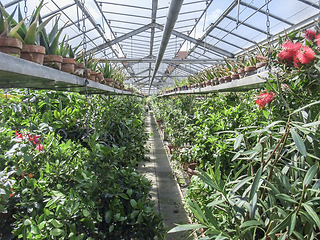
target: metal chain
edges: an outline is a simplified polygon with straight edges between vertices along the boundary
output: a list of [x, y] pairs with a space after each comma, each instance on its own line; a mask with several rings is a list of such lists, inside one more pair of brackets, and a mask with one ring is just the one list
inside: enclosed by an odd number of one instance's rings
[[268, 62], [267, 66], [269, 73], [271, 69], [271, 42], [270, 25], [270, 19], [269, 4], [269, 0], [265, 0], [266, 4], [267, 4], [266, 7], [267, 21], [266, 19], [267, 35], [268, 44], [267, 42], [268, 54]]
[[[27, 0], [24, 0], [24, 8], [25, 18], [28, 18], [27, 17], [28, 8], [27, 5]], [[26, 19], [26, 20], [27, 20], [28, 19]]]
[[[87, 47], [86, 38], [86, 33], [85, 16], [85, 0], [81, 0], [82, 9], [83, 27], [82, 25], [83, 39], [83, 49], [84, 53], [83, 58], [85, 66], [86, 69], [87, 63], [87, 55], [86, 51]], [[88, 112], [88, 90], [87, 85], [89, 84], [87, 71], [85, 69], [85, 88], [86, 106], [86, 110], [87, 108], [86, 115], [86, 123], [87, 135], [89, 135], [89, 129]]]

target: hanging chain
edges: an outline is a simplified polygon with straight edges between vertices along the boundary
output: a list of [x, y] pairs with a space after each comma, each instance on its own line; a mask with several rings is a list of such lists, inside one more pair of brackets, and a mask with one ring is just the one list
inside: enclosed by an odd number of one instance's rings
[[[86, 51], [87, 47], [86, 38], [86, 33], [85, 16], [85, 0], [81, 0], [82, 9], [83, 27], [82, 25], [83, 39], [83, 49], [84, 53], [83, 57], [85, 66], [86, 69], [87, 63], [87, 55]], [[89, 129], [88, 112], [88, 90], [87, 85], [89, 84], [87, 70], [85, 70], [85, 88], [86, 106], [86, 123], [87, 135], [89, 135]]]
[[29, 131], [31, 134], [32, 130], [31, 115], [30, 98], [30, 92], [28, 87], [28, 111], [29, 125]]
[[[27, 0], [24, 0], [24, 8], [25, 18], [28, 18], [27, 17], [28, 8], [27, 5]], [[28, 19], [26, 19], [26, 20], [27, 20]]]
[[269, 0], [265, 0], [267, 5], [266, 6], [266, 10], [267, 18], [266, 22], [267, 32], [267, 38], [268, 42], [267, 46], [268, 54], [268, 61], [267, 66], [269, 73], [271, 69], [271, 41], [270, 24], [270, 19], [269, 4]]

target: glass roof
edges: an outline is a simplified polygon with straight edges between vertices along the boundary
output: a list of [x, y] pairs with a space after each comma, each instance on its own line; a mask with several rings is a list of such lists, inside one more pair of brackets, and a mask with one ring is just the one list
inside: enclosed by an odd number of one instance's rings
[[[86, 49], [87, 53], [93, 53], [96, 58], [107, 59], [111, 62], [125, 68], [127, 72], [127, 82], [135, 85], [147, 94], [152, 81], [151, 94], [155, 93], [163, 87], [174, 83], [174, 79], [181, 79], [212, 65], [226, 57], [234, 57], [256, 46], [255, 43], [266, 43], [267, 35], [267, 7], [269, 8], [270, 26], [270, 35], [276, 39], [278, 35], [294, 29], [310, 27], [319, 16], [319, 0], [313, 0], [184, 0], [157, 72], [154, 72], [164, 29], [166, 25], [170, 2], [155, 0], [47, 0], [41, 11], [42, 18], [46, 18], [56, 13], [61, 13], [59, 27], [67, 24], [63, 32], [72, 46], [83, 45], [85, 36]], [[39, 0], [0, 0], [0, 2], [9, 13], [13, 11], [16, 5], [19, 5], [24, 15], [29, 16], [39, 3]]]

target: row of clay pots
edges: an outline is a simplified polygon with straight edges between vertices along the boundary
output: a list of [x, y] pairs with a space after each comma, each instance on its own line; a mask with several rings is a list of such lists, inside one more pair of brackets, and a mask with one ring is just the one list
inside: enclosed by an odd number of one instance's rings
[[251, 66], [246, 67], [243, 69], [238, 69], [238, 73], [234, 73], [228, 76], [216, 78], [218, 77], [216, 77], [210, 80], [199, 83], [198, 83], [191, 85], [180, 87], [175, 88], [175, 89], [164, 92], [162, 94], [167, 93], [184, 90], [189, 90], [193, 88], [199, 88], [217, 85], [220, 84], [230, 82], [233, 80], [236, 80], [242, 78], [247, 74], [250, 72], [256, 71], [258, 67], [259, 68], [264, 66], [267, 64], [264, 62], [260, 62], [262, 63], [257, 63], [257, 66], [259, 67]]

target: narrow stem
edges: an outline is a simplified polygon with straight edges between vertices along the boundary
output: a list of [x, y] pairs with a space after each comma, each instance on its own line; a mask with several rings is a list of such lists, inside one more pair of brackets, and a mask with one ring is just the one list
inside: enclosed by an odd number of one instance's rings
[[279, 78], [279, 73], [277, 73], [277, 78], [276, 76], [278, 86], [279, 94], [280, 98], [284, 105], [287, 109], [290, 113], [290, 108], [286, 100], [284, 99], [282, 91], [281, 84]]
[[300, 200], [296, 213], [298, 214], [299, 211], [302, 205], [302, 202], [305, 194], [306, 188], [306, 186], [303, 186], [303, 190]]

